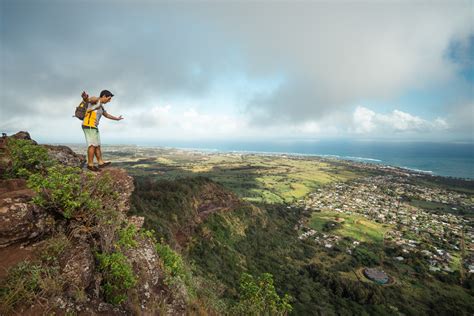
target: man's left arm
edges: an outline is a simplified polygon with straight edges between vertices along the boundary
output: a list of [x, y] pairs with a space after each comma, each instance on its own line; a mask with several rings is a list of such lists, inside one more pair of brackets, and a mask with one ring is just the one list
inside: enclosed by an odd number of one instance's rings
[[123, 119], [124, 118], [120, 115], [119, 117], [116, 117], [106, 112], [105, 113], [104, 111], [103, 116], [109, 119], [119, 121]]

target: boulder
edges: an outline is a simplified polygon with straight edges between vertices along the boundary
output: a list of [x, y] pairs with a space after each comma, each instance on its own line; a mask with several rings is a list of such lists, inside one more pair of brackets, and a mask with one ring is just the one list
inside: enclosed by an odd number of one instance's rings
[[137, 230], [140, 230], [143, 226], [145, 218], [141, 216], [138, 216], [134, 215], [129, 217], [128, 218], [128, 222], [130, 225], [134, 225]]
[[[3, 189], [0, 192], [0, 247], [4, 247], [18, 242], [29, 241], [37, 238], [52, 231], [54, 227], [54, 221], [53, 217], [42, 209], [30, 202], [35, 193], [27, 188], [24, 180], [18, 179], [13, 180], [1, 181], [0, 186]], [[14, 188], [10, 191], [8, 188]]]
[[11, 137], [17, 139], [28, 140], [32, 142], [32, 143], [37, 145], [37, 142], [31, 139], [31, 138], [29, 133], [25, 131], [21, 131], [15, 134], [10, 136]]
[[125, 303], [125, 309], [133, 314], [142, 315], [153, 315], [160, 314], [159, 306], [165, 303], [167, 310], [166, 314], [171, 315], [184, 315], [185, 313], [187, 292], [185, 287], [178, 284], [174, 285], [172, 291], [165, 283], [161, 261], [156, 251], [154, 242], [152, 239], [142, 236], [138, 236], [137, 240], [138, 246], [124, 250], [124, 253], [127, 258], [128, 262], [132, 265], [134, 272], [138, 279], [136, 286], [127, 292], [128, 299]]
[[101, 197], [103, 204], [107, 205], [108, 208], [114, 209], [124, 214], [129, 210], [130, 206], [130, 200], [132, 193], [134, 190], [133, 178], [127, 174], [127, 172], [123, 169], [115, 168], [106, 168], [95, 176], [99, 177], [109, 177], [112, 181], [112, 190], [114, 194], [107, 197]]
[[76, 154], [73, 150], [66, 146], [41, 145], [48, 150], [50, 157], [56, 160], [61, 164], [68, 166], [77, 167], [81, 167], [85, 164], [86, 160], [85, 155]]
[[[47, 149], [50, 157], [56, 160], [61, 164], [69, 166], [81, 167], [85, 164], [86, 160], [85, 155], [76, 154], [73, 150], [66, 146], [44, 145], [39, 145]], [[6, 145], [9, 138], [28, 140], [33, 144], [38, 145], [37, 142], [31, 139], [30, 134], [27, 132], [22, 131], [10, 136], [4, 136], [0, 137], [0, 171], [6, 170], [11, 163], [11, 159], [8, 155]]]
[[72, 243], [71, 247], [62, 256], [62, 265], [61, 274], [65, 283], [65, 291], [66, 295], [72, 298], [77, 297], [79, 293], [84, 292], [92, 282], [94, 273], [94, 257], [92, 253], [90, 244], [83, 241], [77, 241]]

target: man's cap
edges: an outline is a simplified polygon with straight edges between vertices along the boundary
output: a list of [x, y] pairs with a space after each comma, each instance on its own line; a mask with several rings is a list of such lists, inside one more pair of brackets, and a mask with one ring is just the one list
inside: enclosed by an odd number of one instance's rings
[[100, 97], [106, 96], [104, 97], [110, 97], [108, 96], [113, 97], [114, 95], [108, 90], [103, 90], [102, 92], [101, 90]]

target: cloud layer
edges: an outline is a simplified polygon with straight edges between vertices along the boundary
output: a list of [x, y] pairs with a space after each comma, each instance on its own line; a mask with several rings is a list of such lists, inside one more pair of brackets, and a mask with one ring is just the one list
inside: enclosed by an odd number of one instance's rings
[[[457, 137], [473, 139], [472, 74], [473, 18], [472, 1], [420, 2], [269, 2], [183, 2], [121, 1], [112, 3], [108, 1], [1, 1], [0, 34], [1, 45], [0, 80], [0, 129], [10, 132], [25, 128], [46, 138], [51, 121], [71, 139], [79, 139], [69, 119], [83, 89], [95, 94], [106, 87], [116, 95], [109, 112], [124, 115], [129, 133], [155, 135], [171, 133], [170, 137], [267, 137], [354, 136], [378, 132], [403, 137], [442, 132]], [[418, 104], [416, 98], [400, 105], [398, 98], [418, 91], [439, 96], [439, 105]], [[383, 109], [363, 104], [369, 99], [390, 106]], [[446, 94], [446, 87], [454, 87]]]
[[354, 131], [360, 134], [389, 133], [395, 133], [416, 132], [427, 133], [433, 131], [442, 131], [448, 129], [449, 126], [445, 120], [441, 118], [437, 118], [433, 121], [429, 121], [402, 111], [395, 110], [389, 114], [380, 114], [359, 105], [354, 112], [353, 117]]

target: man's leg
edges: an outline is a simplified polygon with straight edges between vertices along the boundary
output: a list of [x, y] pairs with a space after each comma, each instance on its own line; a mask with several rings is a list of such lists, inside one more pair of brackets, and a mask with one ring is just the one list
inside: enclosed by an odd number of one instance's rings
[[96, 146], [98, 147], [95, 147], [95, 155], [99, 165], [102, 165], [104, 163], [102, 159], [101, 147], [100, 146]]
[[88, 156], [87, 154], [88, 162], [88, 166], [93, 166], [93, 161], [95, 149], [95, 147], [91, 145], [91, 146], [88, 147]]

